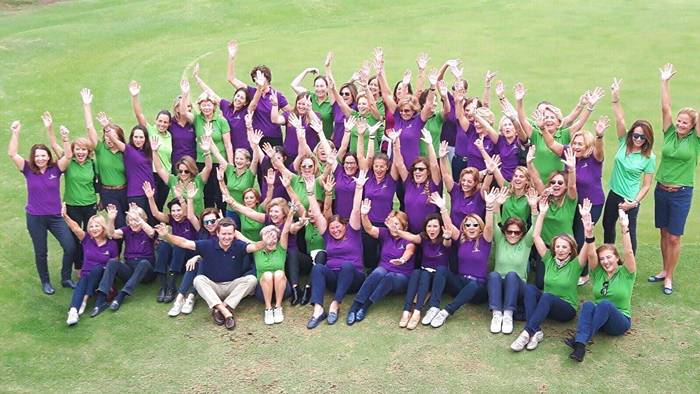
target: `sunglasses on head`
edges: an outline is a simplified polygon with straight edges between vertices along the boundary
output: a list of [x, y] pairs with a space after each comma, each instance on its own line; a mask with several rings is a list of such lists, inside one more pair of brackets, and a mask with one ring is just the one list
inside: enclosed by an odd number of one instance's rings
[[208, 220], [203, 220], [204, 225], [211, 225], [215, 223], [216, 221], [216, 219], [206, 219]]
[[479, 226], [479, 224], [477, 223], [465, 223], [464, 226], [466, 228], [478, 228]]
[[564, 185], [564, 181], [560, 180], [552, 180], [551, 182], [550, 180], [550, 185]]
[[640, 134], [634, 133], [633, 132], [632, 137], [635, 140], [646, 141], [647, 138], [646, 137], [644, 134]]
[[609, 282], [610, 281], [605, 281], [601, 289], [600, 293], [602, 296], [606, 296], [608, 292]]

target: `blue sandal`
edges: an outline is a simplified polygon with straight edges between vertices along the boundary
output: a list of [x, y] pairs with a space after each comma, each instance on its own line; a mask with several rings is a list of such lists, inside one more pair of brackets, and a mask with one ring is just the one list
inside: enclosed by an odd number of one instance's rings
[[667, 295], [671, 295], [673, 293], [673, 289], [668, 287], [663, 287], [663, 294]]
[[648, 282], [653, 283], [655, 283], [660, 282], [665, 280], [665, 276], [663, 277], [659, 277], [655, 275], [653, 275], [647, 278]]

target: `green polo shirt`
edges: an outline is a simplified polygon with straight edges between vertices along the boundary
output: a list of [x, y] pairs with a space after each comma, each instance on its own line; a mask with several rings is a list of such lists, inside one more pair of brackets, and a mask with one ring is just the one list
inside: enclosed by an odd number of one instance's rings
[[123, 186], [127, 184], [123, 156], [123, 152], [117, 151], [113, 153], [106, 145], [103, 141], [98, 141], [95, 150], [97, 169], [100, 179], [101, 184], [108, 186]]
[[92, 159], [86, 160], [83, 164], [79, 164], [75, 158], [72, 158], [65, 172], [65, 184], [63, 200], [67, 205], [76, 206], [85, 206], [94, 205], [97, 201], [94, 186], [94, 179], [96, 167]]
[[305, 240], [308, 252], [315, 250], [321, 250], [325, 249], [325, 241], [323, 237], [319, 232], [317, 228], [310, 222], [305, 228]]
[[569, 198], [568, 194], [564, 194], [564, 200], [561, 206], [554, 202], [550, 201], [549, 208], [544, 219], [541, 237], [548, 246], [554, 237], [561, 234], [573, 235], [573, 220], [577, 207], [577, 200]]
[[664, 133], [664, 139], [660, 164], [657, 173], [656, 178], [658, 182], [669, 185], [675, 185], [693, 187], [695, 179], [695, 170], [700, 149], [700, 137], [697, 136], [695, 129], [690, 130], [688, 134], [682, 137], [678, 135], [675, 125], [672, 124]]
[[[508, 242], [505, 235], [496, 227], [493, 232], [494, 238], [494, 256], [495, 262], [494, 271], [499, 273], [503, 279], [510, 272], [515, 272], [523, 281], [527, 281], [527, 276], [529, 261], [529, 257], [533, 243], [533, 228], [532, 226], [519, 242], [513, 245]], [[501, 216], [496, 212], [495, 221], [498, 222]], [[536, 220], [536, 215], [533, 215], [532, 220]]]
[[[222, 156], [226, 157], [226, 152], [223, 140], [223, 135], [231, 132], [230, 131], [229, 124], [225, 119], [215, 114], [215, 115], [211, 122], [213, 126], [212, 139]], [[207, 123], [204, 117], [200, 112], [194, 115], [193, 125], [198, 143], [204, 135], [204, 125]], [[204, 163], [203, 153], [199, 145], [197, 142], [196, 150], [197, 156], [196, 161], [199, 163]], [[218, 160], [212, 154], [212, 159], [213, 163], [218, 163]]]
[[[255, 182], [255, 176], [248, 167], [241, 175], [238, 175], [234, 165], [228, 165], [226, 168], [226, 183], [229, 193], [238, 203], [243, 204], [243, 192], [247, 189], [253, 187]], [[228, 210], [234, 210], [230, 206]]]
[[[261, 240], [260, 231], [265, 225], [250, 218], [245, 215], [239, 214], [241, 222], [241, 233], [250, 240], [254, 242]], [[265, 209], [259, 204], [255, 209], [257, 212], [264, 213]]]
[[[160, 144], [157, 152], [163, 166], [169, 174], [171, 172], [172, 168], [171, 158], [172, 154], [172, 137], [170, 132], [160, 133], [155, 125], [147, 124], [147, 128], [149, 137], [157, 136], [159, 138]], [[155, 173], [155, 164], [153, 170]]]
[[[196, 215], [200, 215], [204, 207], [203, 195], [204, 187], [204, 183], [200, 174], [197, 174], [194, 179], [195, 185], [197, 192], [193, 198], [194, 206], [194, 211]], [[174, 196], [174, 189], [175, 185], [179, 182], [179, 178], [177, 176], [170, 174], [168, 181], [168, 185], [170, 189], [170, 196]]]
[[655, 171], [656, 161], [656, 157], [653, 152], [647, 157], [640, 152], [627, 153], [626, 137], [618, 138], [618, 149], [614, 157], [614, 162], [610, 182], [610, 189], [619, 195], [630, 201], [635, 199], [641, 187], [644, 175]]
[[[591, 272], [592, 289], [595, 303], [598, 304], [603, 301], [606, 300], [614, 304], [621, 313], [628, 317], [631, 317], [631, 300], [633, 288], [636, 276], [636, 273], [630, 273], [624, 265], [618, 267], [618, 268], [611, 278], [600, 265]], [[607, 291], [605, 295], [602, 294], [602, 290], [606, 281], [608, 282]]]
[[555, 258], [549, 250], [543, 258], [543, 262], [545, 267], [544, 288], [544, 292], [556, 295], [568, 303], [576, 310], [578, 309], [578, 302], [577, 289], [578, 279], [581, 273], [582, 269], [579, 264], [578, 256], [571, 259], [560, 268], [557, 266]]
[[[430, 132], [432, 138], [434, 150], [437, 154], [439, 150], [441, 134], [444, 121], [443, 120], [441, 112], [439, 113], [434, 113], [426, 122], [424, 127]], [[420, 145], [420, 155], [427, 157], [428, 153], [427, 145], [421, 140]], [[442, 110], [442, 107], [439, 108]]]
[[333, 119], [333, 107], [328, 96], [324, 100], [319, 102], [319, 98], [315, 92], [311, 92], [310, 94], [312, 106], [312, 110], [320, 115], [323, 127], [324, 134], [328, 140], [332, 137], [334, 120]]
[[[291, 187], [299, 199], [304, 208], [307, 209], [309, 208], [309, 202], [306, 190], [306, 186], [304, 181], [302, 177], [296, 174], [293, 174], [291, 182]], [[324, 188], [318, 177], [316, 180], [315, 194], [318, 201], [324, 201]]]
[[284, 270], [287, 250], [278, 244], [274, 250], [269, 252], [264, 249], [254, 252], [254, 258], [257, 277], [259, 281], [261, 277], [265, 272], [273, 272], [279, 270]]
[[[515, 217], [520, 219], [527, 223], [531, 213], [526, 193], [519, 197], [512, 193], [507, 198], [501, 208], [501, 216], [503, 220], [501, 223], [510, 218]], [[510, 183], [506, 181], [504, 184], [505, 189], [509, 187]]]
[[[530, 119], [533, 130], [530, 138], [531, 142], [536, 148], [535, 158], [533, 164], [538, 171], [544, 183], [554, 171], [562, 171], [564, 167], [560, 157], [550, 150], [542, 136], [540, 128]], [[570, 132], [568, 128], [559, 128], [554, 135], [554, 140], [563, 145], [570, 145]]]

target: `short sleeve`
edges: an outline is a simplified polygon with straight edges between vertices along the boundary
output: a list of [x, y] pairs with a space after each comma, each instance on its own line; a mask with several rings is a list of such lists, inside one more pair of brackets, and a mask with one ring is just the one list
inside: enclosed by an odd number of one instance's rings
[[656, 164], [656, 156], [652, 152], [647, 161], [643, 171], [646, 173], [653, 173], [655, 172]]
[[195, 242], [195, 250], [196, 254], [201, 255], [205, 254], [206, 245], [209, 243], [209, 240], [198, 240], [193, 242]]
[[282, 93], [278, 92], [277, 91], [278, 103], [279, 104], [278, 108], [283, 108], [287, 106], [288, 104], [288, 102], [286, 98]]
[[230, 127], [228, 123], [224, 118], [220, 117], [217, 120], [218, 123], [222, 134], [230, 133]]

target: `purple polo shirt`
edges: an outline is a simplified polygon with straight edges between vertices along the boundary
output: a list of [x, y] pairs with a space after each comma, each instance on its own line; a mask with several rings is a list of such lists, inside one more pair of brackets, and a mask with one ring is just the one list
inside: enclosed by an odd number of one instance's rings
[[454, 147], [456, 142], [457, 124], [455, 112], [455, 105], [454, 98], [452, 94], [448, 92], [447, 96], [450, 103], [450, 111], [445, 118], [442, 126], [441, 135], [441, 140], [448, 141], [448, 145]]
[[[602, 185], [602, 174], [603, 162], [596, 159], [592, 152], [588, 157], [576, 158], [576, 184], [578, 197], [578, 201], [581, 202], [587, 197], [593, 205], [600, 205], [605, 203], [605, 196]], [[568, 148], [567, 144], [564, 149]]]
[[508, 143], [507, 139], [504, 136], [500, 135], [494, 149], [494, 153], [496, 153], [500, 156], [502, 164], [500, 170], [505, 179], [510, 182], [513, 176], [515, 168], [519, 165], [519, 153], [521, 148], [521, 144], [517, 136], [514, 139], [512, 143]]
[[409, 232], [418, 233], [422, 231], [426, 215], [438, 212], [438, 208], [429, 202], [429, 198], [431, 193], [439, 191], [439, 186], [434, 184], [429, 177], [427, 181], [427, 191], [425, 183], [418, 185], [414, 182], [413, 178], [410, 174], [409, 177], [404, 183], [405, 192], [404, 197], [404, 202], [405, 210], [408, 216], [409, 226]]
[[458, 254], [458, 271], [460, 275], [469, 275], [485, 281], [487, 277], [488, 265], [488, 261], [491, 249], [491, 243], [487, 242], [482, 236], [474, 240], [467, 240], [459, 245]]
[[222, 115], [228, 122], [231, 134], [232, 146], [234, 150], [239, 148], [246, 149], [250, 151], [251, 147], [247, 135], [247, 129], [245, 123], [245, 117], [248, 113], [247, 106], [237, 111], [235, 111], [230, 101], [222, 99], [219, 104]]
[[396, 190], [396, 181], [391, 176], [388, 170], [381, 182], [378, 182], [372, 170], [368, 174], [368, 179], [364, 186], [364, 198], [372, 200], [372, 208], [368, 215], [371, 222], [376, 223], [378, 222], [383, 223], [393, 208], [393, 201]]
[[169, 223], [171, 227], [173, 235], [179, 236], [189, 240], [197, 240], [197, 232], [190, 221], [186, 218], [184, 218], [179, 222], [174, 219], [172, 215], [169, 214]]
[[135, 259], [147, 259], [152, 260], [154, 257], [154, 240], [149, 237], [143, 229], [135, 233], [128, 225], [119, 229], [122, 231], [125, 246], [124, 253], [124, 258], [128, 260]]
[[[258, 104], [254, 113], [252, 122], [253, 128], [261, 130], [264, 136], [274, 138], [281, 138], [282, 135], [280, 126], [272, 123], [271, 120], [271, 112], [272, 106], [270, 102], [270, 91], [269, 91], [260, 97]], [[288, 105], [288, 101], [283, 94], [278, 91], [277, 90], [278, 108], [283, 108]], [[252, 86], [247, 86], [247, 92], [252, 98], [256, 92], [256, 88]]]
[[410, 120], [405, 120], [401, 117], [398, 108], [394, 113], [394, 130], [401, 130], [400, 140], [402, 156], [407, 167], [410, 167], [419, 154], [421, 131], [425, 124], [425, 122], [421, 119], [420, 112], [417, 112]]
[[[289, 123], [289, 117], [292, 112], [284, 112], [283, 116], [286, 122], [285, 129], [285, 136], [283, 146], [285, 151], [292, 157], [296, 157], [298, 152], [298, 145], [299, 145], [296, 128]], [[304, 117], [300, 117], [302, 125], [305, 129], [305, 136], [308, 146], [313, 150], [320, 141], [316, 132], [309, 126]], [[316, 114], [320, 118], [320, 114]]]
[[[331, 139], [336, 148], [339, 148], [342, 142], [343, 135], [344, 131], [344, 122], [346, 118], [338, 103], [334, 101], [332, 108], [333, 129], [333, 133]], [[357, 110], [356, 103], [352, 103], [351, 108], [353, 110]]]
[[465, 217], [470, 214], [477, 214], [480, 218], [485, 218], [485, 203], [480, 191], [476, 190], [472, 195], [467, 197], [462, 190], [460, 183], [455, 183], [450, 193], [451, 199], [451, 211], [450, 218], [455, 226], [459, 227]]
[[136, 148], [129, 144], [127, 144], [124, 153], [124, 161], [127, 180], [127, 197], [131, 197], [144, 196], [143, 187], [143, 182], [148, 182], [155, 188], [155, 184], [152, 169], [152, 162], [150, 157], [146, 157], [146, 155], [143, 151]]
[[326, 264], [332, 271], [339, 271], [344, 263], [351, 263], [358, 272], [363, 272], [364, 268], [362, 259], [363, 253], [361, 234], [359, 230], [355, 230], [347, 223], [345, 233], [342, 239], [336, 239], [331, 236], [328, 230], [323, 234], [324, 239], [326, 243], [327, 260]]
[[[261, 201], [265, 199], [267, 195], [267, 184], [265, 176], [269, 168], [272, 168], [272, 164], [269, 157], [265, 156], [262, 161], [258, 167], [258, 178], [261, 183]], [[280, 178], [281, 174], [277, 171], [275, 171], [275, 179], [273, 189], [273, 194], [272, 198], [282, 197], [286, 200], [289, 200], [289, 197], [284, 187], [281, 182]], [[289, 169], [292, 171], [294, 169]]]
[[186, 155], [196, 159], [196, 137], [192, 123], [187, 123], [183, 126], [179, 125], [176, 121], [172, 121], [169, 127], [172, 139], [172, 149], [171, 160], [173, 165], [181, 158]]
[[32, 215], [61, 215], [61, 210], [60, 180], [62, 173], [57, 164], [47, 168], [43, 173], [36, 173], [32, 172], [29, 166], [29, 162], [25, 160], [24, 165], [21, 171], [25, 177], [27, 189], [27, 202], [25, 208], [26, 212]]
[[105, 267], [108, 261], [119, 256], [119, 248], [116, 241], [109, 239], [101, 246], [97, 245], [95, 239], [86, 234], [81, 243], [83, 254], [83, 264], [81, 270], [81, 277], [83, 277], [96, 267]]
[[[344, 218], [349, 218], [351, 213], [356, 185], [351, 175], [347, 175], [342, 165], [338, 164], [334, 172], [335, 181], [336, 181], [335, 189], [334, 212]], [[374, 205], [372, 209], [374, 211]]]
[[[479, 137], [472, 121], [466, 131], [458, 124], [455, 149], [455, 154], [462, 157], [466, 157], [467, 159], [468, 166], [478, 168], [480, 171], [486, 168], [484, 160], [479, 150], [474, 143]], [[494, 144], [487, 135], [483, 140], [484, 148], [489, 155], [493, 155], [494, 149]], [[453, 174], [453, 177], [457, 178], [460, 174]]]
[[384, 228], [378, 228], [379, 232], [379, 236], [378, 238], [381, 244], [381, 252], [379, 266], [387, 270], [387, 271], [409, 276], [414, 268], [414, 260], [413, 256], [403, 264], [397, 265], [390, 263], [390, 260], [394, 259], [398, 259], [402, 257], [405, 251], [407, 246], [411, 242], [399, 237], [396, 238], [392, 237], [388, 229]]
[[439, 267], [448, 267], [449, 249], [443, 245], [443, 239], [441, 234], [434, 242], [426, 238], [423, 239], [421, 244], [422, 252], [422, 267], [436, 269]]

